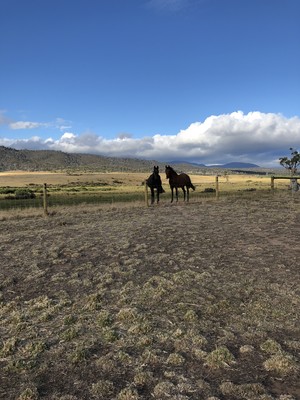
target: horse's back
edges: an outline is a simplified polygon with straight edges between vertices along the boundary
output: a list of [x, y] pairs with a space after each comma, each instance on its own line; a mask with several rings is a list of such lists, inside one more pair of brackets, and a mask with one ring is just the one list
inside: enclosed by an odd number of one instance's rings
[[180, 173], [182, 174], [179, 174], [180, 179], [181, 177], [181, 181], [183, 185], [188, 187], [189, 188], [193, 188], [191, 189], [195, 190], [195, 188], [191, 181], [190, 177], [189, 175], [185, 173]]
[[188, 184], [191, 183], [191, 179], [190, 179], [189, 175], [188, 175], [185, 173], [180, 173], [182, 174], [179, 174], [180, 179], [183, 183], [184, 182]]

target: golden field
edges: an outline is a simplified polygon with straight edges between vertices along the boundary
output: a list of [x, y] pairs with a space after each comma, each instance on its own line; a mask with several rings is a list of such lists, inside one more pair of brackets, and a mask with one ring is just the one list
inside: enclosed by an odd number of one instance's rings
[[[43, 185], [45, 182], [48, 185], [69, 185], [73, 186], [77, 184], [79, 186], [86, 185], [93, 186], [94, 184], [101, 183], [121, 189], [125, 187], [132, 190], [141, 190], [142, 182], [150, 175], [143, 173], [113, 172], [101, 173], [75, 173], [71, 174], [66, 172], [36, 172], [16, 171], [0, 172], [0, 187], [25, 187], [29, 185]], [[230, 174], [228, 175], [219, 175], [219, 188], [226, 191], [239, 190], [252, 188], [261, 189], [270, 189], [271, 176], [248, 175]], [[215, 187], [216, 178], [215, 175], [202, 175], [190, 174], [191, 179], [197, 190], [201, 191], [208, 187]], [[288, 179], [286, 180], [276, 181], [276, 188], [283, 188], [288, 186]], [[168, 182], [165, 177], [165, 173], [161, 173], [162, 182], [165, 189], [168, 189]]]

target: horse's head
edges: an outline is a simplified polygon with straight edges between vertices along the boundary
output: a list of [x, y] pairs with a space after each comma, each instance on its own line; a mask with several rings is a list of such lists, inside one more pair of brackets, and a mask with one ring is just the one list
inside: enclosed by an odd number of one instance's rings
[[171, 167], [168, 165], [166, 165], [165, 168], [166, 178], [169, 179], [171, 175], [172, 171], [172, 167]]
[[159, 166], [154, 166], [153, 171], [154, 174], [157, 175], [159, 174]]

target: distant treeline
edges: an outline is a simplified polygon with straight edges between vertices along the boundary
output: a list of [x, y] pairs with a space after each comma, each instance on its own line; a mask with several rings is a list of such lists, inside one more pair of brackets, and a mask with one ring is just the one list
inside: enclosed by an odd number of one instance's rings
[[235, 170], [231, 170], [231, 172], [236, 173], [246, 174], [255, 175], [268, 175], [269, 173], [265, 171], [259, 171], [245, 170], [241, 170], [233, 169]]

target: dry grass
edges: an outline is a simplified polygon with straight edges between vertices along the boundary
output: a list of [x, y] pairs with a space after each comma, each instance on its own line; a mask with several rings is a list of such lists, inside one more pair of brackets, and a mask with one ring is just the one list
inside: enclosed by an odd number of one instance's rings
[[[47, 183], [48, 201], [48, 210], [57, 207], [81, 204], [87, 205], [92, 204], [107, 204], [112, 205], [126, 202], [133, 203], [145, 203], [145, 188], [143, 183], [149, 175], [144, 173], [111, 172], [103, 173], [90, 173], [36, 172], [13, 171], [0, 173], [0, 210], [4, 211], [11, 208], [15, 210], [37, 207], [43, 210], [43, 183]], [[260, 196], [270, 193], [271, 178], [267, 176], [233, 174], [218, 176], [219, 196], [239, 195], [244, 197], [254, 195]], [[208, 198], [215, 198], [216, 180], [214, 175], [191, 175], [191, 179], [196, 187], [196, 191], [190, 193], [190, 202], [196, 202], [202, 201]], [[162, 170], [161, 175], [165, 193], [160, 196], [160, 204], [166, 204], [170, 203], [171, 193], [168, 180]], [[35, 199], [15, 200], [15, 194], [23, 188], [35, 194]], [[278, 180], [275, 189], [280, 190], [288, 188], [288, 180]], [[179, 201], [183, 201], [183, 193], [179, 188]], [[151, 195], [148, 188], [148, 202]]]
[[[119, 183], [118, 187], [125, 188], [137, 188], [151, 174], [143, 173], [115, 172], [99, 173], [86, 173], [70, 174], [62, 172], [35, 172], [11, 171], [9, 172], [1, 172], [0, 177], [0, 186], [23, 187], [33, 184], [42, 186], [45, 183], [52, 185], [61, 185], [76, 184], [80, 185], [93, 184], [101, 182], [113, 187], [115, 183]], [[258, 189], [265, 188], [270, 188], [270, 177], [266, 176], [229, 174], [225, 176], [219, 176], [219, 180], [220, 190], [224, 190], [229, 191], [250, 188], [254, 188]], [[202, 175], [190, 174], [192, 181], [199, 191], [203, 190], [208, 187], [215, 187], [215, 175]], [[276, 187], [281, 188], [287, 187], [289, 181], [281, 180], [276, 182]], [[163, 171], [161, 171], [161, 176], [164, 187], [168, 187], [168, 182]]]
[[76, 400], [87, 399], [136, 400], [164, 399], [193, 400], [200, 399], [291, 400], [299, 398], [300, 300], [300, 286], [298, 237], [300, 217], [299, 197], [291, 198], [289, 192], [271, 196], [222, 199], [218, 202], [206, 200], [199, 203], [164, 205], [146, 208], [141, 204], [129, 205], [58, 208], [47, 219], [32, 213], [7, 216], [1, 220], [0, 323], [0, 398], [9, 400], [18, 399]]

